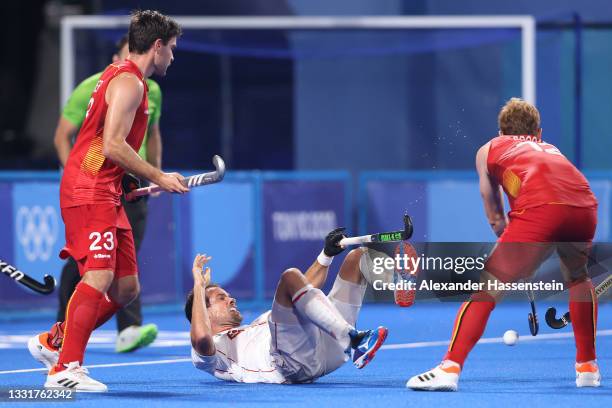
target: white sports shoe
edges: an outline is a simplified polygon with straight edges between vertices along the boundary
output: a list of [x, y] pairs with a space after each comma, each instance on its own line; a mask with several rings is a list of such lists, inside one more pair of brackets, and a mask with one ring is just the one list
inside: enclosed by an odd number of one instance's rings
[[413, 377], [408, 380], [406, 387], [416, 390], [427, 391], [457, 391], [459, 376], [461, 369], [457, 363], [449, 360], [445, 360], [438, 366], [431, 370]]
[[578, 388], [587, 387], [599, 387], [601, 382], [601, 375], [597, 364], [595, 360], [582, 363], [575, 363], [576, 377], [576, 385]]
[[53, 368], [49, 373], [46, 381], [44, 385], [45, 388], [57, 388], [72, 389], [78, 392], [106, 392], [108, 387], [104, 384], [93, 379], [88, 376], [88, 370], [80, 365], [78, 361], [68, 363], [66, 370], [55, 372]]
[[40, 362], [49, 370], [56, 365], [59, 358], [59, 350], [54, 349], [49, 346], [47, 340], [48, 336], [47, 332], [31, 337], [28, 341], [28, 349], [33, 358]]
[[157, 326], [154, 324], [149, 324], [142, 326], [130, 326], [118, 333], [116, 344], [116, 352], [121, 353], [134, 351], [139, 348], [145, 347], [151, 344], [156, 339], [158, 332]]

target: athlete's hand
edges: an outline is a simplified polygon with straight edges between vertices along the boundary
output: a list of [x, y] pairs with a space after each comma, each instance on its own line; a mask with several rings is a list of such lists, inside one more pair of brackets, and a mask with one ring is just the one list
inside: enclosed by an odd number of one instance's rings
[[180, 193], [184, 193], [189, 191], [189, 188], [183, 185], [182, 182], [184, 179], [184, 177], [178, 173], [162, 173], [159, 179], [160, 180], [156, 180], [156, 184], [163, 190], [167, 192]]
[[200, 285], [204, 288], [210, 283], [211, 277], [211, 271], [209, 267], [203, 269], [204, 265], [212, 258], [204, 254], [197, 254], [195, 258], [194, 258], [192, 271], [195, 285]]
[[325, 243], [324, 252], [326, 256], [332, 257], [342, 252], [345, 248], [339, 245], [340, 240], [341, 240], [345, 237], [344, 233], [346, 228], [341, 227], [335, 229], [328, 234], [325, 239]]

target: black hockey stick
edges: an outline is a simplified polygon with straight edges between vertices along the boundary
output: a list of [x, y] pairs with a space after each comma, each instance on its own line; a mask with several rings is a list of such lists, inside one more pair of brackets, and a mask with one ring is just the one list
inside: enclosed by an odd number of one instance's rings
[[539, 330], [539, 325], [536, 311], [535, 300], [534, 292], [530, 289], [527, 290], [527, 295], [529, 299], [531, 308], [531, 313], [529, 313], [528, 318], [530, 332], [532, 336], [536, 336]]
[[385, 232], [368, 235], [354, 237], [344, 238], [339, 242], [341, 246], [356, 245], [366, 243], [375, 243], [394, 242], [407, 240], [413, 235], [413, 226], [412, 221], [409, 215], [405, 213], [403, 220], [405, 229], [397, 231]]
[[[556, 329], [560, 329], [567, 326], [571, 321], [570, 313], [569, 311], [564, 314], [559, 318], [556, 317], [556, 308], [550, 307], [547, 311], [545, 315], [546, 322], [551, 328]], [[595, 288], [595, 296], [599, 298], [602, 295], [612, 286], [612, 275], [610, 275]]]
[[56, 283], [54, 278], [49, 275], [44, 275], [44, 283], [39, 282], [20, 271], [15, 267], [0, 259], [0, 271], [7, 276], [34, 291], [38, 293], [47, 295], [53, 292]]
[[[215, 155], [212, 160], [215, 170], [215, 171], [195, 175], [185, 178], [181, 183], [187, 187], [195, 187], [217, 183], [223, 180], [225, 172], [225, 164], [221, 156]], [[160, 187], [154, 184], [150, 185], [150, 186], [134, 190], [126, 194], [126, 200], [131, 201], [137, 197], [143, 196], [162, 191]]]

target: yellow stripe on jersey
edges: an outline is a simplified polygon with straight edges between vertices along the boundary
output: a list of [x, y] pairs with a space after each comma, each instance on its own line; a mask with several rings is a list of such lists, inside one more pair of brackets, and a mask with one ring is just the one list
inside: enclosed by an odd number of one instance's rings
[[518, 194], [521, 187], [521, 181], [519, 177], [513, 172], [509, 169], [506, 169], [503, 174], [502, 179], [503, 177], [502, 184], [506, 191], [511, 197], [516, 198]]
[[453, 328], [453, 332], [451, 340], [449, 346], [448, 351], [452, 351], [453, 346], [460, 328], [461, 326], [462, 320], [465, 313], [465, 312], [471, 303], [473, 301], [468, 301], [464, 302], [460, 310], [458, 317], [457, 316], [455, 327]]
[[88, 150], [82, 162], [81, 166], [81, 170], [92, 176], [96, 176], [104, 163], [105, 158], [102, 152], [103, 144], [103, 140], [102, 136], [96, 136], [92, 141]]

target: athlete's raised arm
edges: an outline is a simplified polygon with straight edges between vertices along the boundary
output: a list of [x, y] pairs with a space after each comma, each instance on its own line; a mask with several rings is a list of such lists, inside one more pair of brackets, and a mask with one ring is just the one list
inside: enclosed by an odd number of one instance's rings
[[109, 83], [105, 96], [108, 107], [104, 125], [103, 144], [103, 153], [105, 157], [111, 160], [127, 171], [156, 184], [166, 191], [182, 193], [189, 189], [181, 184], [182, 176], [177, 173], [165, 173], [143, 160], [126, 141], [128, 135], [132, 126], [136, 112], [142, 100], [144, 92], [144, 84], [133, 74], [126, 73], [118, 76]]
[[478, 150], [476, 157], [476, 167], [478, 174], [480, 191], [484, 206], [487, 219], [496, 236], [501, 236], [507, 224], [507, 221], [504, 212], [504, 208], [502, 196], [502, 187], [489, 175], [487, 167], [487, 159], [491, 143], [487, 143]]
[[213, 339], [213, 334], [212, 327], [208, 313], [205, 296], [206, 287], [210, 282], [210, 268], [207, 267], [203, 272], [202, 268], [210, 258], [205, 255], [198, 254], [194, 259], [192, 271], [194, 280], [193, 299], [191, 319], [190, 336], [193, 349], [201, 356], [209, 356], [214, 355], [216, 351]]

